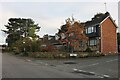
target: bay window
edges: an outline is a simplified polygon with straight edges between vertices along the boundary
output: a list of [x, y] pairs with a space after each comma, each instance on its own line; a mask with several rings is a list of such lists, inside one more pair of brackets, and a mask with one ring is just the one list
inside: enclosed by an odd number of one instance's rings
[[93, 26], [91, 27], [86, 28], [86, 34], [90, 34], [91, 33], [96, 32], [96, 27]]

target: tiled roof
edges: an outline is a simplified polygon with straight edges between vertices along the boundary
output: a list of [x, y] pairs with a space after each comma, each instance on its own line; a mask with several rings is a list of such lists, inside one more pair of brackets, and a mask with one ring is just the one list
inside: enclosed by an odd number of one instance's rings
[[104, 13], [106, 14], [101, 13], [97, 14], [93, 17], [91, 21], [89, 21], [85, 22], [85, 27], [89, 26], [100, 23], [101, 22], [107, 17], [110, 15], [109, 12]]

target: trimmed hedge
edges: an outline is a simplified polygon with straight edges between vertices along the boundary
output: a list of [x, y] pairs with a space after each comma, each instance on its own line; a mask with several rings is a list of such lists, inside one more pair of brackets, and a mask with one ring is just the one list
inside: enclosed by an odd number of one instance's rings
[[[71, 55], [65, 52], [29, 52], [28, 55], [29, 57], [40, 58], [53, 59], [61, 59], [72, 58], [69, 56]], [[87, 52], [81, 52], [77, 53], [74, 53], [78, 55], [76, 58], [81, 58], [94, 57], [99, 57], [104, 55], [100, 53], [95, 53], [91, 52], [93, 53]]]
[[58, 53], [54, 52], [29, 52], [28, 56], [36, 58], [45, 58], [52, 59], [56, 59], [59, 58], [57, 59], [62, 58], [69, 58], [69, 54], [62, 52], [56, 52]]
[[91, 57], [98, 57], [103, 56], [103, 54], [94, 52], [78, 52], [80, 53], [76, 53], [78, 54], [78, 58], [82, 58]]

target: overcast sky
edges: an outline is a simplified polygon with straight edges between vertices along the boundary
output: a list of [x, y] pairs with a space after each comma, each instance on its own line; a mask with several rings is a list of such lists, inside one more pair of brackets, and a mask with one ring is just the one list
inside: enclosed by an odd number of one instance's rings
[[[39, 33], [38, 33], [40, 36], [41, 38], [44, 34], [48, 34], [53, 35], [57, 32], [58, 27], [59, 29], [61, 25], [65, 23], [65, 19], [72, 16], [72, 13], [75, 20], [80, 20], [81, 22], [89, 20], [97, 13], [105, 13], [105, 6], [104, 1], [101, 0], [101, 2], [95, 2], [94, 0], [90, 2], [88, 2], [85, 0], [85, 2], [81, 1], [83, 2], [76, 1], [72, 2], [55, 2], [56, 1], [51, 2], [47, 2], [47, 0], [44, 1], [46, 2], [32, 2], [35, 0], [32, 0], [25, 2], [23, 0], [19, 2], [20, 1], [16, 2], [13, 0], [12, 1], [14, 2], [9, 2], [6, 0], [6, 2], [4, 1], [3, 0], [0, 4], [0, 29], [5, 29], [4, 25], [7, 24], [8, 19], [11, 18], [31, 18], [37, 23], [38, 23], [40, 27], [41, 25], [41, 29]], [[110, 12], [111, 15], [114, 20], [116, 20], [116, 24], [118, 24], [118, 4], [117, 0], [115, 0], [113, 3], [113, 0], [109, 0], [111, 1], [106, 1], [107, 5], [107, 11]], [[0, 30], [0, 44], [5, 42], [5, 37], [6, 35], [2, 32]]]

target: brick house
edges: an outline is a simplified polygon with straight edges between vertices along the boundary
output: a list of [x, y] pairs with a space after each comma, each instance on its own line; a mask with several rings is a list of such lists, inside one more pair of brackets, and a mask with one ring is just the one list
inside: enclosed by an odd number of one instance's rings
[[119, 52], [117, 50], [117, 36], [116, 29], [117, 31], [117, 26], [109, 13], [109, 12], [104, 13], [106, 14], [101, 13], [94, 16], [91, 21], [89, 21], [85, 22], [85, 33], [87, 36], [88, 38], [89, 36], [88, 44], [87, 44], [89, 48], [90, 46], [91, 50], [96, 51], [98, 51], [102, 53], [115, 53]]

